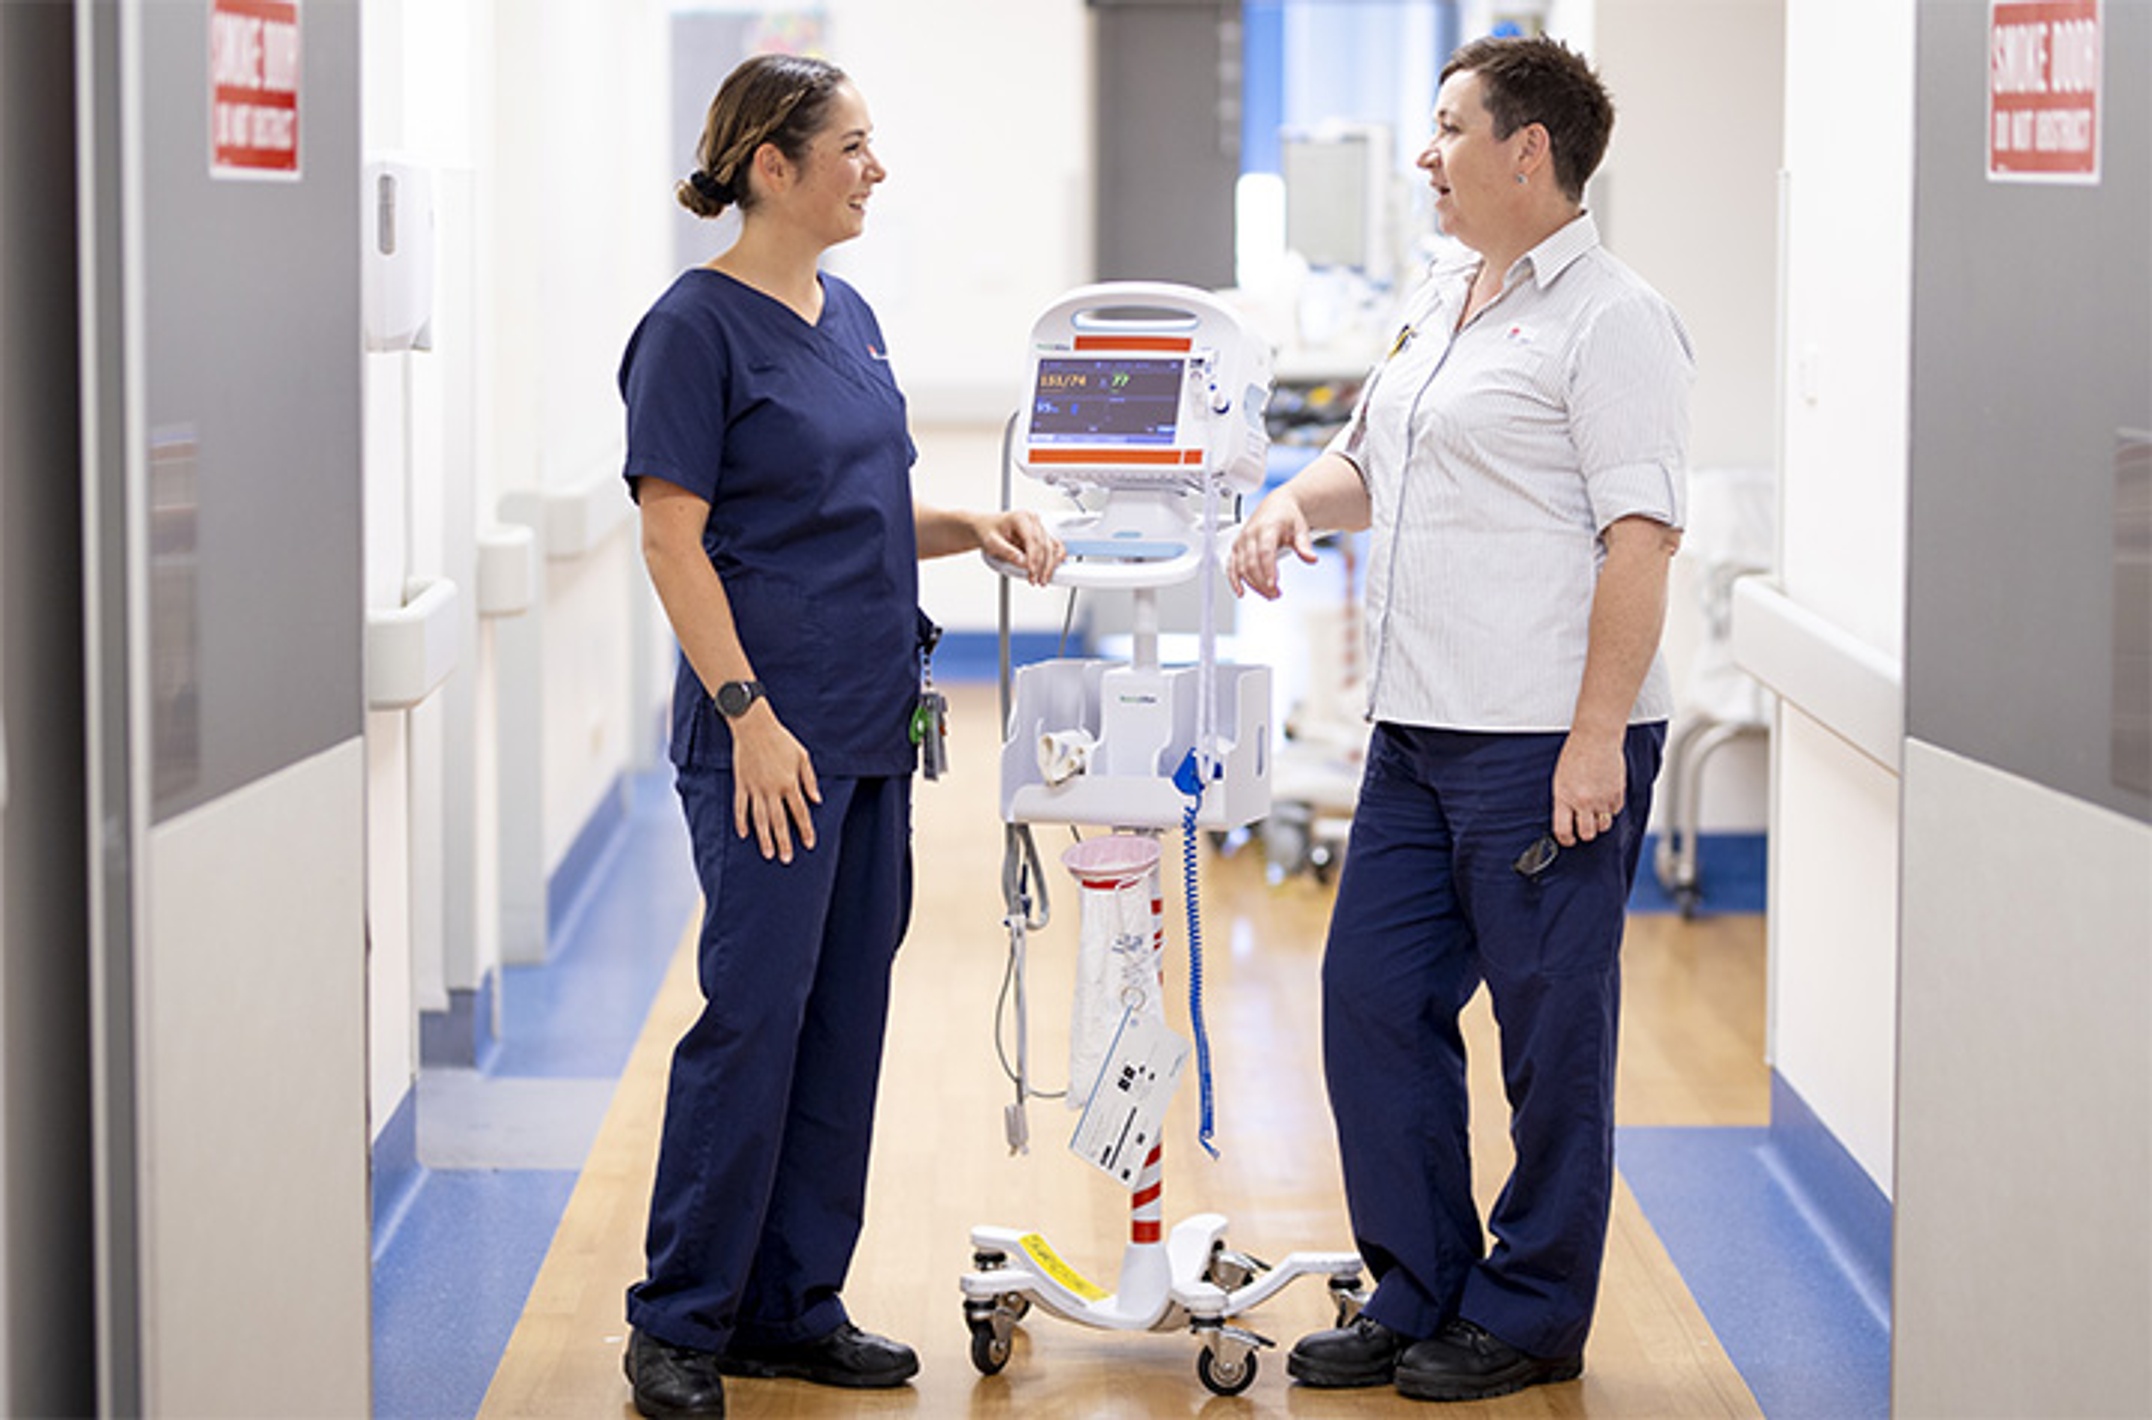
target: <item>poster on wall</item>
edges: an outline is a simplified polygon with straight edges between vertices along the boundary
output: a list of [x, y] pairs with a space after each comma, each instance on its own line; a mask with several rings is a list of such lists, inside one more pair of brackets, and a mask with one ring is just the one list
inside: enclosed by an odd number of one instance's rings
[[208, 62], [211, 176], [218, 179], [247, 178], [296, 179], [300, 176], [300, 0], [211, 0]]
[[2102, 65], [2102, 0], [1991, 0], [1988, 25], [1986, 130], [1987, 171], [1990, 181], [2098, 184], [2100, 176]]

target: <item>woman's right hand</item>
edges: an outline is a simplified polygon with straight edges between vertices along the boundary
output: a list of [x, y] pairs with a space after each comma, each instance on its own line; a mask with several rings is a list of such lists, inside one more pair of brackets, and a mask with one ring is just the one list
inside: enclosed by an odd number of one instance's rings
[[1266, 599], [1275, 600], [1281, 593], [1278, 572], [1280, 552], [1288, 549], [1306, 563], [1317, 562], [1311, 530], [1300, 505], [1289, 489], [1280, 488], [1265, 497], [1239, 530], [1226, 565], [1228, 584], [1236, 597], [1251, 589]]
[[811, 806], [822, 803], [812, 761], [803, 745], [782, 724], [767, 700], [757, 700], [743, 716], [727, 722], [733, 737], [734, 814], [736, 835], [743, 838], [755, 835], [763, 857], [791, 864], [795, 835], [802, 850], [813, 850], [816, 841]]

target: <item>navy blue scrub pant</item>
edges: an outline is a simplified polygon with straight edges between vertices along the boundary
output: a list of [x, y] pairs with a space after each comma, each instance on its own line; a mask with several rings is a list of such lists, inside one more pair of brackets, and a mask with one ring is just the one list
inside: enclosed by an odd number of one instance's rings
[[675, 1050], [646, 1242], [648, 1276], [628, 1291], [630, 1325], [673, 1345], [720, 1352], [734, 1339], [757, 1347], [818, 1339], [849, 1320], [839, 1296], [861, 1228], [870, 1143], [894, 956], [908, 921], [911, 892], [909, 777], [820, 780], [823, 802], [813, 809], [817, 846], [796, 850], [791, 865], [763, 859], [755, 839], [734, 834], [731, 773], [683, 767], [677, 776], [705, 899], [698, 972], [706, 1006]]
[[[1516, 870], [1517, 859], [1551, 827], [1553, 774], [1563, 734], [1482, 734], [1378, 724], [1371, 741], [1325, 955], [1323, 977], [1325, 1065], [1356, 1245], [1378, 1284], [1366, 1314], [1405, 1335], [1425, 1338], [1459, 1315], [1535, 1357], [1580, 1354], [1592, 1318], [1605, 1242], [1613, 1179], [1613, 1112], [1621, 931], [1666, 732], [1662, 722], [1628, 730], [1626, 802], [1611, 831], [1564, 849], [1533, 879]], [[1495, 1246], [1487, 1250], [1472, 1189], [1465, 1048], [1458, 1015], [1484, 980], [1498, 1026], [1516, 1164], [1488, 1219]]]

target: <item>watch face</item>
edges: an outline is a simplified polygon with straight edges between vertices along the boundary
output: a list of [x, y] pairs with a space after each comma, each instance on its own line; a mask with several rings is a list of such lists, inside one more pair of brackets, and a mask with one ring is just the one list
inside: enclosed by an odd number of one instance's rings
[[715, 697], [718, 708], [726, 717], [733, 718], [745, 713], [754, 700], [756, 688], [751, 682], [734, 681], [723, 683], [719, 688]]

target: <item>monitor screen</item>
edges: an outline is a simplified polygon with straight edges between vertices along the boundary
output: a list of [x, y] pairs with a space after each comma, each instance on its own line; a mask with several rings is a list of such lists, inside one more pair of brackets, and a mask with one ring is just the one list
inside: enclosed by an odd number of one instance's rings
[[1138, 446], [1170, 446], [1175, 438], [1185, 364], [1181, 359], [1112, 357], [1102, 358], [1047, 357], [1039, 361], [1029, 433], [1030, 443]]
[[1324, 140], [1287, 138], [1281, 147], [1286, 195], [1286, 244], [1312, 266], [1354, 268], [1367, 271], [1373, 266], [1368, 214], [1371, 179], [1370, 144], [1365, 133]]

